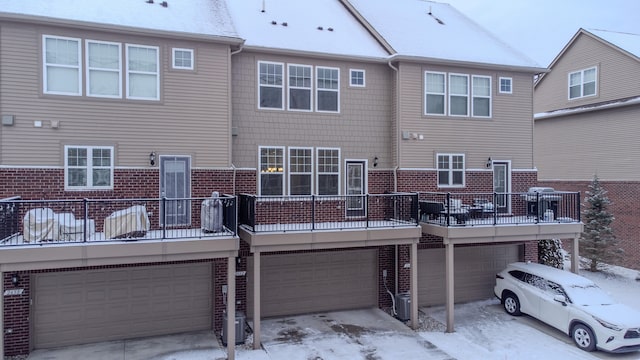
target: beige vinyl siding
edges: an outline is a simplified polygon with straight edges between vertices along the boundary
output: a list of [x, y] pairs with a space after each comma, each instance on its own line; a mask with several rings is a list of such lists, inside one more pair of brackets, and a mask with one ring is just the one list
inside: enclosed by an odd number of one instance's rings
[[[386, 64], [375, 64], [337, 60], [271, 55], [246, 51], [232, 57], [233, 101], [233, 127], [237, 128], [238, 135], [233, 137], [233, 163], [236, 167], [257, 168], [258, 146], [283, 146], [334, 147], [341, 148], [341, 159], [370, 159], [370, 164], [376, 155], [379, 159], [378, 168], [388, 168], [392, 166], [391, 151], [391, 131], [392, 71]], [[298, 64], [314, 66], [313, 73], [314, 90], [312, 94], [313, 108], [316, 101], [315, 94], [316, 66], [335, 67], [340, 68], [340, 113], [327, 113], [278, 110], [264, 110], [258, 109], [257, 61], [266, 61], [284, 63], [285, 79], [287, 72], [287, 64]], [[349, 72], [350, 68], [364, 69], [366, 73], [366, 87], [349, 87]], [[287, 90], [285, 81], [285, 90], [284, 101], [286, 110]]]
[[[594, 103], [607, 102], [617, 99], [640, 95], [640, 62], [613, 47], [586, 35], [580, 35], [575, 40], [565, 51], [563, 55], [554, 65], [552, 71], [543, 78], [536, 87], [534, 106], [536, 113], [572, 107], [576, 107]], [[568, 73], [589, 68], [597, 66], [597, 95], [573, 100], [568, 101]]]
[[[400, 140], [401, 168], [435, 168], [435, 153], [462, 153], [466, 155], [466, 168], [484, 168], [487, 158], [511, 160], [514, 169], [522, 168], [527, 169], [533, 167], [532, 108], [532, 74], [428, 65], [401, 63], [400, 68], [400, 130], [424, 136], [423, 140]], [[424, 116], [424, 71], [491, 76], [492, 103], [491, 118], [438, 116]], [[513, 81], [513, 94], [499, 94], [497, 86], [499, 77], [511, 77]]]
[[640, 131], [640, 106], [636, 105], [614, 109], [580, 114], [575, 115], [537, 120], [535, 126], [535, 157], [539, 180], [581, 180], [590, 181], [596, 173], [602, 180], [640, 180], [640, 146], [638, 146], [638, 135]]
[[[229, 46], [208, 43], [134, 36], [48, 27], [35, 27], [21, 24], [3, 23], [0, 33], [0, 65], [1, 89], [0, 108], [3, 114], [15, 115], [15, 125], [3, 129], [1, 143], [4, 165], [63, 166], [63, 145], [114, 145], [116, 153], [115, 166], [148, 167], [148, 153], [154, 151], [159, 155], [167, 154], [192, 155], [193, 167], [229, 167], [230, 152], [229, 59]], [[120, 99], [46, 95], [42, 94], [42, 34], [81, 38], [84, 44], [85, 39], [120, 42], [124, 50], [126, 43], [159, 47], [160, 67], [160, 101], [135, 101], [124, 98]], [[174, 47], [195, 49], [195, 71], [182, 71], [171, 69], [171, 50]], [[123, 55], [122, 84], [126, 87], [126, 59]], [[59, 121], [59, 129], [51, 129], [51, 121]], [[43, 128], [33, 127], [36, 120], [43, 122]], [[83, 63], [83, 81], [87, 75]]]

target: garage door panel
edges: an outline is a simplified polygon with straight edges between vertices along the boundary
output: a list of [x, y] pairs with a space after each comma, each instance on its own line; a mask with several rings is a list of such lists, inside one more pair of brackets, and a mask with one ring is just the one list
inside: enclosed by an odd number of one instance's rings
[[[519, 261], [520, 245], [507, 244], [509, 245], [494, 245], [467, 247], [456, 247], [454, 257], [454, 297], [456, 303], [492, 298], [493, 294], [493, 287], [495, 280], [495, 274], [504, 268], [509, 263]], [[445, 283], [445, 254], [444, 249], [425, 249], [418, 252], [418, 288], [419, 306], [441, 305], [445, 303], [446, 296]]]
[[[278, 255], [262, 255], [261, 260], [261, 315], [265, 317], [354, 308], [377, 307], [377, 250], [371, 249], [336, 252]], [[249, 260], [248, 314], [252, 317], [253, 307], [253, 264]]]
[[187, 331], [210, 329], [213, 309], [211, 297], [212, 279], [212, 265], [207, 263], [136, 268], [114, 269], [39, 274], [35, 276], [33, 320], [34, 332], [34, 347], [41, 348], [173, 333]]

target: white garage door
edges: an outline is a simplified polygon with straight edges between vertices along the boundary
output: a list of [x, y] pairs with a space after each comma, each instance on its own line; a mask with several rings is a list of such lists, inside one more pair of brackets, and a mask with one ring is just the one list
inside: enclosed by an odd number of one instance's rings
[[[261, 255], [261, 311], [262, 317], [278, 316], [358, 308], [376, 307], [378, 298], [377, 275], [377, 250], [356, 250], [280, 255]], [[248, 313], [251, 318], [253, 311], [253, 295], [252, 262], [249, 258]]]
[[212, 266], [208, 263], [142, 267], [36, 274], [34, 281], [34, 292], [33, 327], [35, 348], [45, 348], [137, 337], [210, 329], [212, 325]]
[[[507, 264], [519, 260], [520, 245], [495, 245], [462, 247], [456, 246], [454, 254], [454, 295], [456, 303], [492, 298], [496, 273], [505, 268]], [[420, 306], [441, 305], [445, 303], [445, 249], [424, 249], [418, 251], [418, 301]]]

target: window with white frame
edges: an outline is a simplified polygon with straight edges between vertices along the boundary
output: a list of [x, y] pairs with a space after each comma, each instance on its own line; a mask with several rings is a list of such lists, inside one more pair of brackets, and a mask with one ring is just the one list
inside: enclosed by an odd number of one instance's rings
[[597, 75], [596, 67], [586, 69], [570, 73], [569, 74], [569, 99], [576, 99], [589, 96], [596, 95]]
[[117, 43], [88, 40], [86, 41], [87, 85], [87, 95], [98, 97], [121, 98], [121, 91], [122, 87], [121, 80], [121, 45]]
[[511, 94], [512, 92], [512, 78], [508, 77], [500, 77], [499, 80], [499, 92], [502, 93], [507, 94]]
[[172, 69], [189, 70], [194, 70], [194, 52], [192, 49], [174, 48], [172, 50]]
[[465, 162], [463, 154], [437, 154], [437, 164], [438, 186], [441, 187], [459, 187], [464, 186], [465, 176]]
[[350, 69], [350, 86], [355, 87], [365, 87], [365, 70], [355, 69]]
[[72, 95], [82, 95], [81, 76], [81, 58], [80, 39], [74, 38], [58, 37], [43, 35], [43, 92], [49, 94]]
[[260, 171], [260, 195], [275, 195], [280, 196], [284, 194], [284, 147], [260, 147], [259, 167]]
[[450, 74], [449, 77], [449, 114], [452, 116], [468, 116], [469, 112], [469, 79], [468, 75]]
[[126, 44], [127, 58], [127, 98], [145, 100], [159, 100], [159, 54], [158, 47]]
[[445, 101], [446, 97], [445, 93], [446, 89], [445, 77], [445, 73], [433, 72], [425, 72], [425, 113], [428, 115], [445, 115]]
[[312, 157], [313, 148], [295, 148], [291, 147], [289, 150], [289, 195], [311, 195], [313, 187], [312, 184], [312, 174], [313, 170]]
[[284, 109], [284, 99], [283, 101], [284, 89], [283, 85], [284, 77], [283, 70], [285, 66], [281, 63], [263, 62], [258, 62], [259, 94], [259, 109]]
[[317, 85], [316, 94], [316, 104], [317, 111], [326, 112], [339, 112], [339, 68], [317, 67], [316, 70]]
[[340, 163], [340, 150], [333, 148], [319, 148], [317, 151], [317, 195], [339, 195]]
[[305, 65], [288, 65], [288, 109], [291, 110], [312, 111], [312, 106], [311, 102], [312, 94], [312, 67]]
[[472, 116], [477, 117], [491, 117], [491, 77], [487, 76], [472, 75]]
[[72, 190], [103, 189], [113, 189], [113, 174], [114, 164], [113, 147], [83, 146], [65, 146], [65, 188]]

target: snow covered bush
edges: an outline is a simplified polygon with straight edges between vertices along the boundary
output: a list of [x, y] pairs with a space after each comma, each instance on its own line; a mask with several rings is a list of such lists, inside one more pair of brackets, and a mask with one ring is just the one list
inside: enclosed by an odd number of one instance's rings
[[551, 239], [547, 240], [542, 240], [538, 242], [538, 263], [561, 269], [563, 269], [564, 255], [562, 249], [562, 243], [560, 239]]

